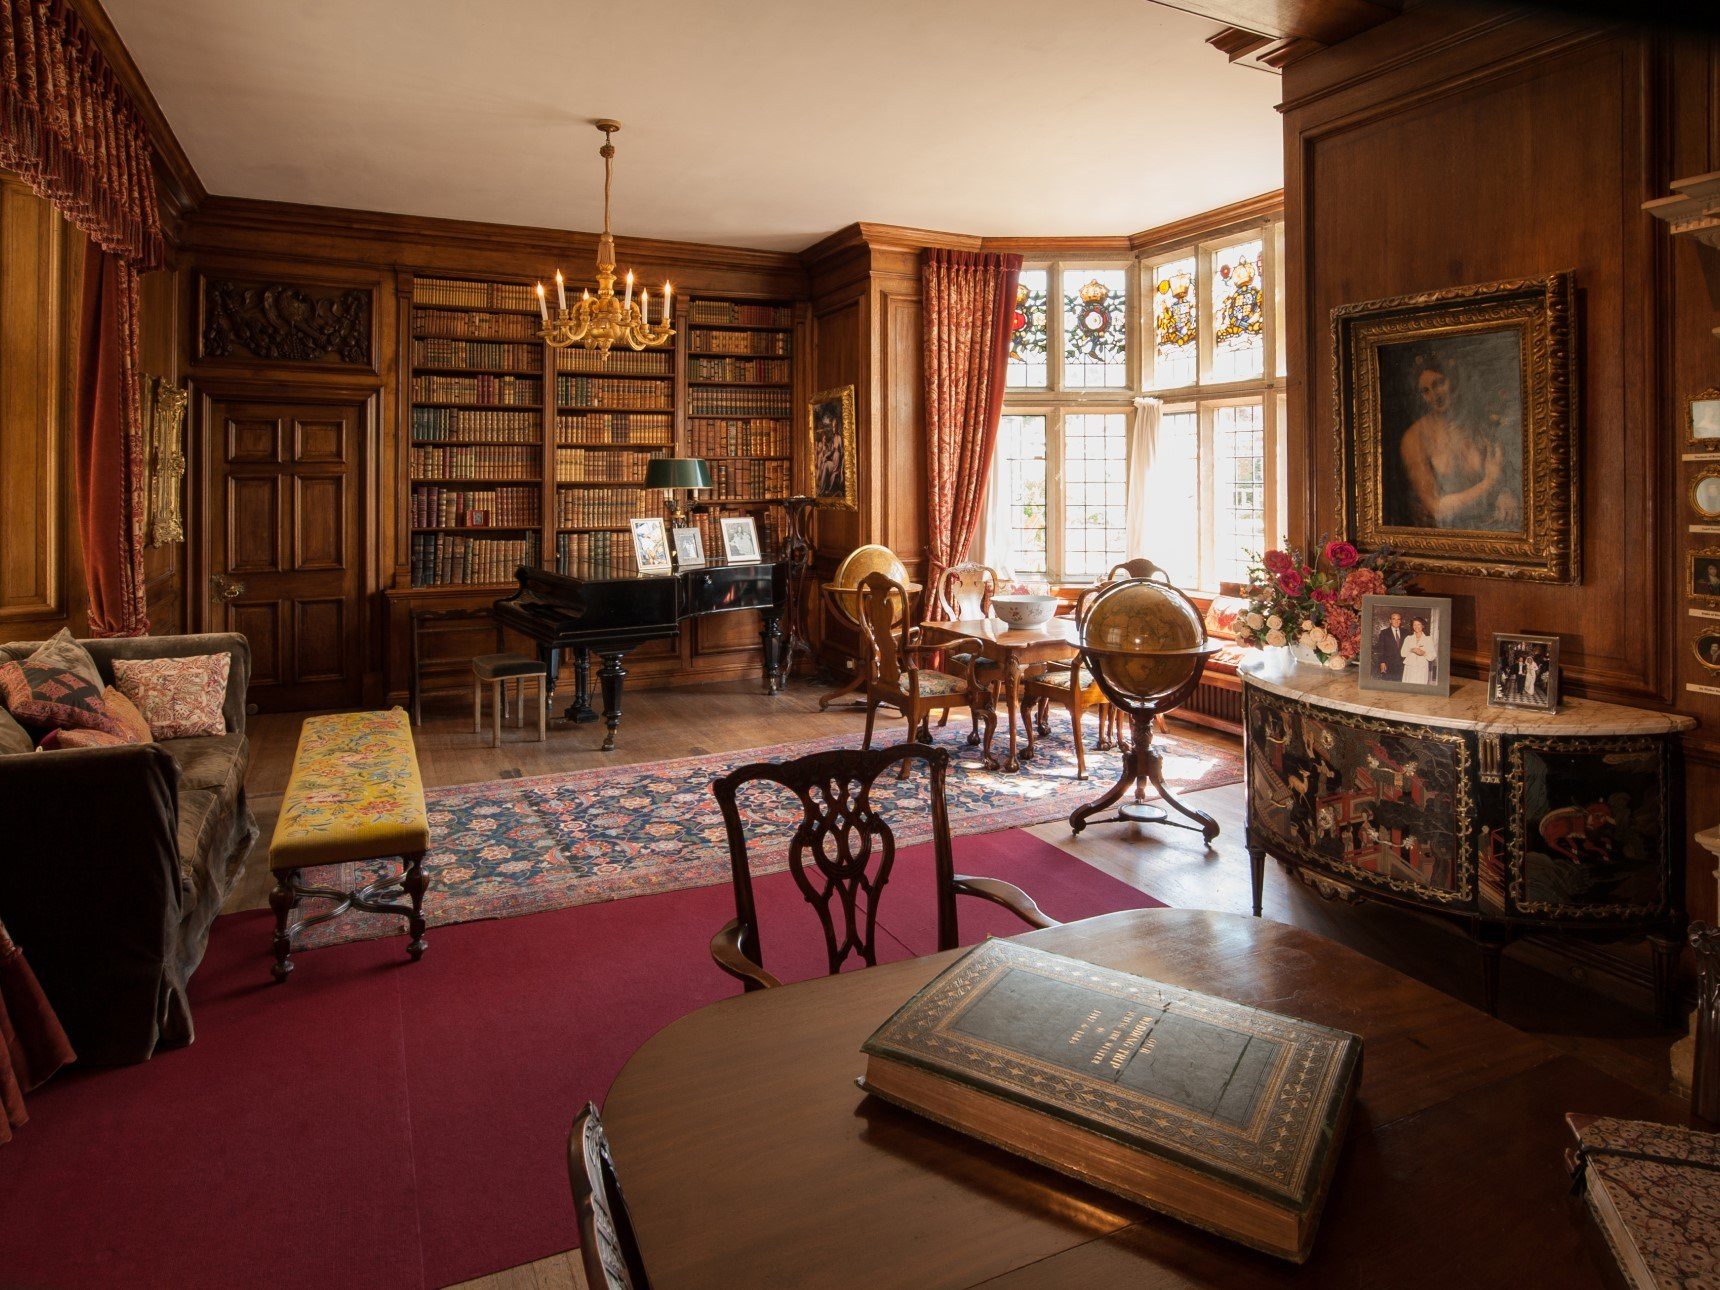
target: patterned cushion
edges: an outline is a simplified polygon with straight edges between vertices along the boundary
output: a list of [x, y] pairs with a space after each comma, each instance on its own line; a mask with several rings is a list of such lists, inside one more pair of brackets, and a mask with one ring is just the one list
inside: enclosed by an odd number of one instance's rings
[[32, 663], [33, 655], [22, 663], [13, 661], [0, 666], [0, 700], [20, 725], [45, 730], [60, 728], [87, 729], [118, 735], [124, 732], [123, 724], [107, 707], [102, 698], [102, 686], [91, 683], [81, 674], [56, 665], [40, 669]]
[[126, 742], [141, 744], [154, 742], [150, 726], [136, 706], [130, 699], [115, 687], [109, 686], [103, 690], [103, 700], [113, 714], [121, 723], [130, 737]]
[[1231, 640], [1235, 639], [1234, 625], [1240, 615], [1248, 612], [1249, 602], [1243, 597], [1220, 595], [1212, 600], [1205, 614], [1205, 624], [1208, 635]]
[[157, 740], [197, 736], [218, 736], [227, 732], [223, 708], [232, 656], [219, 654], [151, 659], [113, 659], [117, 687], [136, 704]]
[[110, 733], [105, 731], [62, 727], [51, 729], [44, 735], [39, 745], [40, 749], [46, 751], [119, 746], [134, 744], [139, 742], [128, 733]]
[[407, 713], [398, 708], [383, 712], [357, 712], [309, 718], [304, 722], [293, 766], [269, 852], [271, 869], [291, 869], [309, 865], [419, 853], [427, 849], [429, 832], [423, 792]]
[[1239, 665], [1248, 653], [1248, 648], [1240, 645], [1229, 645], [1207, 658], [1206, 672], [1227, 675], [1237, 675]]
[[100, 691], [105, 683], [92, 656], [72, 635], [69, 629], [64, 629], [36, 648], [28, 657], [21, 660], [25, 665], [45, 670], [73, 671]]
[[919, 684], [919, 693], [924, 696], [966, 693], [967, 685], [965, 678], [954, 676], [944, 672], [927, 669], [923, 669], [918, 672]]
[[35, 748], [34, 742], [22, 726], [5, 711], [0, 708], [0, 756], [33, 752]]

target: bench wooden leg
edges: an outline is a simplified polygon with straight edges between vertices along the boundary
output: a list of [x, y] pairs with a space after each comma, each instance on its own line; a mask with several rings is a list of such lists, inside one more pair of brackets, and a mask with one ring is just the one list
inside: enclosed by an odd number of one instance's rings
[[288, 929], [289, 919], [298, 899], [295, 888], [296, 870], [284, 870], [276, 875], [276, 884], [270, 894], [270, 904], [275, 916], [275, 929], [273, 944], [276, 960], [271, 970], [275, 983], [284, 983], [293, 968], [290, 958], [291, 938]]
[[503, 716], [506, 704], [504, 681], [495, 681], [491, 686], [492, 724], [492, 747], [500, 748], [502, 741], [502, 732]]
[[422, 913], [423, 898], [428, 885], [428, 877], [423, 867], [424, 852], [402, 856], [405, 866], [402, 885], [410, 901], [411, 911], [408, 915], [408, 929], [412, 939], [408, 946], [408, 954], [413, 961], [421, 959], [426, 947], [425, 933], [426, 925]]

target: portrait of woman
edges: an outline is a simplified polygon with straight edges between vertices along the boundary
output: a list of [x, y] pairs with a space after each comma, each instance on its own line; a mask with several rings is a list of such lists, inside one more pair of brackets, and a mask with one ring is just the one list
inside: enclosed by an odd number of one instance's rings
[[1383, 390], [1382, 450], [1384, 521], [1394, 527], [1509, 533], [1523, 530], [1523, 443], [1519, 337], [1514, 330], [1435, 338], [1381, 347], [1379, 357]]
[[848, 386], [814, 395], [808, 408], [809, 450], [813, 480], [813, 496], [820, 504], [854, 506], [857, 501], [854, 416], [854, 387]]
[[1413, 685], [1428, 685], [1433, 683], [1438, 671], [1438, 643], [1430, 633], [1428, 617], [1420, 615], [1411, 616], [1408, 637], [1402, 642], [1403, 682]]

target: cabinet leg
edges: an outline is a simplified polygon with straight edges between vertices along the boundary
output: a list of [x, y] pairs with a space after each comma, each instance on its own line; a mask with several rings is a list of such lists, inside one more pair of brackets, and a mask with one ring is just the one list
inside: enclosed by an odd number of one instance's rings
[[1664, 1024], [1675, 1025], [1678, 1021], [1678, 968], [1684, 941], [1675, 937], [1651, 934], [1649, 941], [1652, 953], [1652, 978], [1656, 1015]]
[[1262, 914], [1263, 892], [1266, 856], [1266, 848], [1251, 843], [1248, 847], [1252, 893], [1252, 908], [1253, 916], [1259, 918]]
[[1497, 1009], [1500, 979], [1500, 969], [1503, 945], [1496, 941], [1482, 939], [1476, 942], [1481, 955], [1483, 1008], [1491, 1016], [1497, 1016]]

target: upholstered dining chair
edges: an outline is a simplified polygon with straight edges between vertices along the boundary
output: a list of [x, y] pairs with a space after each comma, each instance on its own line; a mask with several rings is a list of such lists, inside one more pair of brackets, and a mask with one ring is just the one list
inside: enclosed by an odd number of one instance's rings
[[[866, 727], [862, 747], [870, 750], [878, 706], [887, 705], [901, 711], [908, 724], [909, 740], [931, 741], [929, 716], [956, 708], [968, 708], [974, 720], [968, 739], [969, 746], [980, 745], [979, 724], [985, 724], [984, 747], [988, 752], [995, 729], [997, 684], [995, 668], [990, 679], [982, 675], [980, 653], [982, 642], [969, 636], [931, 646], [922, 644], [906, 610], [910, 595], [904, 585], [877, 571], [862, 577], [858, 585], [859, 617], [865, 654]], [[960, 675], [926, 665], [919, 660], [941, 652], [965, 659]], [[905, 779], [910, 765], [904, 760], [900, 773]]]
[[649, 1284], [627, 1208], [617, 1179], [608, 1143], [596, 1106], [589, 1102], [573, 1122], [568, 1144], [568, 1167], [579, 1227], [581, 1260], [589, 1290], [649, 1290]]
[[796, 794], [802, 814], [789, 843], [789, 872], [821, 923], [830, 974], [837, 973], [852, 955], [868, 966], [876, 965], [877, 908], [897, 859], [895, 833], [871, 802], [876, 783], [899, 762], [921, 762], [928, 768], [936, 886], [938, 950], [953, 949], [959, 944], [956, 896], [972, 896], [998, 903], [1034, 929], [1058, 925], [1022, 890], [1002, 880], [956, 875], [945, 795], [950, 752], [926, 744], [912, 743], [887, 749], [826, 751], [779, 763], [762, 762], [743, 765], [711, 785], [725, 821], [737, 914], [711, 941], [711, 955], [721, 969], [740, 980], [748, 991], [781, 984], [765, 967], [754, 896], [748, 846], [737, 798], [741, 789], [755, 783], [777, 784]]

